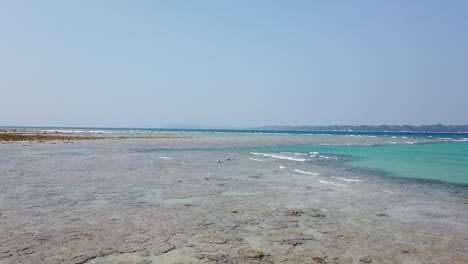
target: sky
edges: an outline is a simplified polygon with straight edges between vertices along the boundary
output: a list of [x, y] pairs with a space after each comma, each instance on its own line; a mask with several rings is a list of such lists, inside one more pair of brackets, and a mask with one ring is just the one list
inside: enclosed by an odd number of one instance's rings
[[117, 0], [43, 1], [0, 0], [0, 126], [160, 127], [177, 125], [227, 128], [269, 125], [306, 125], [453, 124], [468, 124], [468, 1], [398, 0], [387, 1], [355, 0], [310, 1], [248, 0], [224, 1], [212, 0], [123, 1]]

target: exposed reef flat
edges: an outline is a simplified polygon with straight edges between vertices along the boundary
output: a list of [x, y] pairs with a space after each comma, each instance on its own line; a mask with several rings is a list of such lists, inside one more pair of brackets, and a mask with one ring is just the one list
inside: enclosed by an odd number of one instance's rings
[[136, 136], [115, 136], [105, 135], [91, 136], [87, 134], [84, 135], [79, 133], [65, 134], [63, 132], [53, 131], [40, 130], [26, 129], [0, 129], [0, 142], [27, 141], [39, 142], [48, 141], [61, 141], [84, 140], [94, 140], [115, 139], [119, 140], [132, 139], [160, 139], [183, 138], [189, 138], [189, 137], [170, 135], [154, 135], [146, 136], [142, 135]]
[[[378, 176], [374, 171], [356, 170], [339, 164], [339, 160], [316, 157], [302, 162], [298, 153], [271, 153], [263, 157], [238, 148], [245, 146], [263, 146], [297, 144], [384, 144], [390, 141], [428, 143], [429, 139], [388, 139], [365, 137], [206, 134], [174, 133], [160, 140], [143, 138], [128, 140], [78, 140], [71, 143], [43, 144], [15, 142], [0, 145], [0, 263], [76, 263], [99, 264], [122, 263], [406, 263], [468, 263], [468, 233], [468, 194], [463, 186], [396, 180]], [[114, 133], [106, 137], [138, 137], [143, 135]], [[292, 159], [277, 159], [281, 155]]]

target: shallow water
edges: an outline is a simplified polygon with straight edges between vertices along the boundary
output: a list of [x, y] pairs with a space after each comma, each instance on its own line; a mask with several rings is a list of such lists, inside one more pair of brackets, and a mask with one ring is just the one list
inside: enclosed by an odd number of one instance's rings
[[[326, 263], [361, 263], [360, 259], [368, 256], [376, 263], [466, 263], [468, 259], [468, 209], [468, 191], [465, 185], [405, 178], [388, 176], [389, 171], [382, 167], [356, 163], [376, 156], [380, 159], [388, 159], [382, 149], [365, 145], [387, 143], [392, 139], [281, 135], [215, 135], [207, 134], [190, 139], [138, 140], [111, 140], [52, 144], [48, 143], [13, 143], [0, 145], [0, 263], [315, 263], [321, 259]], [[243, 252], [248, 249], [263, 251], [263, 259], [249, 259]], [[346, 153], [347, 144], [364, 145]], [[433, 144], [421, 145], [400, 145], [431, 148]], [[343, 146], [320, 146], [320, 143]], [[291, 209], [300, 213], [290, 215]], [[398, 145], [384, 145], [384, 149]]]
[[[335, 157], [338, 156], [345, 161], [346, 165], [380, 170], [389, 176], [439, 181], [462, 184], [468, 184], [468, 142], [439, 142], [430, 144], [390, 144], [371, 146], [321, 145], [305, 145], [261, 148], [252, 150], [256, 151], [285, 152], [299, 152], [306, 155], [312, 152], [321, 152], [322, 157], [331, 156]], [[316, 158], [320, 158], [320, 154], [312, 155]]]

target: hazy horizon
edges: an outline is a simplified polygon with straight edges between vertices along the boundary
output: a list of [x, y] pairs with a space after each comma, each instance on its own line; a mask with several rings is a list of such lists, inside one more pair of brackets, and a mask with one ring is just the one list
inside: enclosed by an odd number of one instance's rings
[[233, 2], [205, 1], [45, 1], [5, 1], [0, 4], [0, 74], [0, 126], [119, 127], [138, 127], [159, 128], [172, 124], [216, 128], [244, 128], [279, 125], [374, 125], [391, 124], [428, 125], [433, 124], [456, 125], [468, 124], [467, 106], [468, 92], [468, 1], [339, 1], [237, 1]]
[[290, 127], [292, 129], [304, 127], [329, 127], [338, 126], [342, 127], [351, 126], [371, 126], [375, 127], [382, 126], [414, 126], [416, 127], [442, 125], [445, 126], [468, 126], [467, 124], [450, 125], [438, 124], [410, 125], [412, 124], [391, 124], [369, 125], [364, 124], [356, 125], [337, 124], [331, 125], [266, 125], [247, 127], [237, 126], [213, 126], [193, 125], [175, 124], [170, 125], [166, 125], [158, 127], [145, 126], [128, 126], [116, 127], [94, 126], [43, 126], [39, 125], [21, 126], [16, 126], [0, 125], [0, 128], [80, 128], [103, 129], [168, 129], [175, 129], [212, 130], [210, 129], [218, 130], [240, 130], [259, 129], [263, 129], [278, 128], [280, 131], [286, 127]]

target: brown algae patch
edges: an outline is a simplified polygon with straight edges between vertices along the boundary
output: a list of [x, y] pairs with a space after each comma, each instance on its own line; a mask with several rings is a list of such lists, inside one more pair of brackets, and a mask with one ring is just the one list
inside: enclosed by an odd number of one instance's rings
[[59, 135], [37, 134], [29, 134], [7, 133], [0, 133], [0, 141], [8, 142], [23, 141], [66, 141], [89, 140], [99, 140], [112, 139], [116, 140], [139, 139], [190, 139], [193, 137], [181, 136], [172, 136], [168, 135], [160, 136], [118, 136], [114, 137], [96, 136], [67, 136]]

